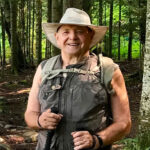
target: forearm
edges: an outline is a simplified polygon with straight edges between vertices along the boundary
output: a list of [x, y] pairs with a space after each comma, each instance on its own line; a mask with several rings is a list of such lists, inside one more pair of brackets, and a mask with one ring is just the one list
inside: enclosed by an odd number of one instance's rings
[[37, 122], [39, 114], [41, 114], [39, 112], [35, 112], [31, 111], [32, 112], [25, 112], [25, 116], [24, 114], [25, 120], [26, 122], [29, 127], [36, 129], [40, 129], [40, 128]]
[[131, 121], [130, 120], [126, 122], [120, 122], [114, 123], [105, 129], [97, 133], [102, 139], [105, 146], [106, 145], [112, 144], [112, 143], [121, 139], [130, 132], [131, 125]]

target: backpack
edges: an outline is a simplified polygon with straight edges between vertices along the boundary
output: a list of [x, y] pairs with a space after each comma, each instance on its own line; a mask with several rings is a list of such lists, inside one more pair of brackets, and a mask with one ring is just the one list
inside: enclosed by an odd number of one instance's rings
[[[105, 89], [106, 89], [108, 95], [108, 99], [110, 99], [110, 95], [115, 92], [114, 91], [111, 86], [111, 82], [113, 74], [113, 73], [118, 66], [118, 65], [113, 62], [113, 60], [107, 57], [103, 57], [102, 54], [99, 54], [98, 57], [98, 66], [100, 70], [100, 78], [101, 84], [103, 84]], [[62, 72], [72, 72], [80, 74], [94, 74], [94, 72], [92, 71], [88, 71], [80, 69], [75, 68], [65, 69], [59, 69], [55, 70], [53, 69], [55, 64], [57, 60], [60, 55], [55, 56], [47, 60], [42, 68], [42, 74], [41, 72], [42, 79], [42, 83], [40, 84], [44, 84], [44, 83], [47, 79], [51, 79], [55, 77]], [[112, 122], [112, 112], [110, 108], [108, 111], [109, 115], [108, 122], [108, 124], [111, 124]], [[109, 145], [103, 148], [103, 149], [107, 150], [108, 148], [109, 150], [111, 149], [111, 145]], [[110, 107], [111, 107], [110, 102], [109, 100], [108, 102]]]
[[[113, 74], [113, 73], [116, 69], [117, 67], [118, 69], [118, 65], [114, 63], [112, 59], [107, 57], [102, 56], [102, 54], [99, 54], [98, 57], [98, 63], [99, 61], [98, 67], [100, 68], [101, 72], [100, 78], [101, 84], [103, 84], [106, 89], [108, 94], [110, 95], [110, 94], [114, 93], [114, 91], [111, 86], [111, 82]], [[94, 74], [94, 72], [92, 71], [87, 71], [80, 69], [75, 68], [65, 69], [61, 69], [53, 70], [55, 64], [57, 60], [60, 55], [56, 55], [58, 56], [55, 56], [47, 60], [46, 64], [45, 62], [43, 69], [42, 67], [42, 74], [41, 72], [42, 79], [42, 83], [40, 84], [43, 84], [46, 79], [51, 79], [53, 78], [62, 72], [72, 72], [80, 74], [86, 74], [86, 73], [90, 74]]]

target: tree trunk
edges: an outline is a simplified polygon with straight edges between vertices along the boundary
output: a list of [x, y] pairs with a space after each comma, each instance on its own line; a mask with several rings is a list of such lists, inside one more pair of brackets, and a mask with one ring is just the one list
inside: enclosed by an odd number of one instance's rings
[[83, 9], [83, 0], [73, 0], [73, 7], [80, 9]]
[[[107, 41], [107, 37], [105, 35], [104, 40], [104, 51], [107, 55], [108, 54]], [[107, 26], [107, 20], [106, 22], [107, 14], [107, 9], [106, 0], [105, 3], [105, 15], [104, 13], [105, 19], [104, 17], [105, 20], [104, 25]]]
[[28, 11], [29, 7], [29, 1], [31, 0], [27, 0], [26, 2], [27, 4], [26, 3], [27, 7], [26, 21], [26, 46], [24, 47], [26, 47], [25, 51], [26, 49], [26, 54], [27, 60], [29, 57], [29, 45], [28, 47], [29, 43], [28, 37], [29, 39], [28, 35], [29, 37], [29, 15]]
[[28, 43], [29, 57], [28, 55], [29, 59], [29, 63], [31, 63], [31, 53], [30, 44], [31, 38], [30, 34], [31, 28], [31, 0], [29, 0], [28, 9], [28, 21], [29, 19], [28, 24], [29, 22], [28, 29]]
[[[89, 1], [85, 0], [63, 0], [63, 14], [67, 8], [72, 7], [80, 9], [83, 9], [83, 3], [84, 3], [85, 7], [90, 3]], [[83, 1], [84, 1], [84, 2], [83, 2]]]
[[25, 44], [25, 14], [24, 10], [25, 8], [25, 4], [24, 0], [21, 0], [20, 3], [20, 24], [19, 22], [20, 27], [19, 25], [20, 31], [20, 43], [24, 57], [24, 65], [26, 62], [26, 52], [25, 47], [26, 49]]
[[42, 1], [40, 0], [36, 0], [36, 23], [37, 21], [36, 26], [36, 50], [37, 64], [39, 64], [41, 62], [42, 58], [41, 46], [42, 36], [42, 29], [41, 25], [42, 21]]
[[[23, 50], [24, 56], [25, 54], [25, 15], [24, 10], [25, 4], [24, 0], [21, 0], [20, 4], [21, 14], [21, 46]], [[26, 56], [25, 55], [25, 57], [26, 57]]]
[[83, 0], [83, 9], [90, 17], [91, 19], [91, 1]]
[[111, 0], [110, 3], [110, 14], [109, 27], [109, 57], [112, 57], [112, 32], [113, 18], [113, 0]]
[[[57, 23], [59, 22], [62, 16], [62, 5], [60, 4], [62, 4], [61, 1], [62, 0], [54, 0], [56, 1], [53, 0], [52, 3], [52, 22]], [[51, 50], [52, 48], [52, 56], [54, 56], [60, 54], [60, 50], [52, 45]]]
[[[11, 31], [10, 27], [11, 29], [10, 13], [11, 15], [10, 10], [10, 4], [11, 2], [15, 3], [13, 1], [5, 0], [6, 1], [1, 1], [1, 5], [2, 5], [4, 9], [5, 7], [4, 11], [5, 25], [5, 30], [8, 36], [8, 40], [11, 47], [11, 36], [12, 36], [10, 31]], [[22, 49], [20, 43], [20, 39], [18, 38], [17, 29], [16, 27], [15, 31], [16, 29], [16, 34], [15, 38], [17, 42], [16, 51], [18, 52], [17, 54], [17, 58], [18, 64], [20, 69], [22, 69], [26, 66], [26, 62], [24, 60], [24, 56], [22, 52]], [[12, 24], [14, 21], [13, 19], [13, 21]]]
[[119, 0], [119, 28], [118, 26], [119, 30], [118, 41], [118, 60], [120, 60], [120, 43], [121, 29], [121, 0]]
[[32, 15], [32, 42], [31, 55], [31, 63], [33, 66], [34, 62], [34, 56], [33, 58], [34, 52], [34, 32], [35, 28], [34, 30], [35, 16], [35, 0], [33, 0], [32, 3], [33, 3], [32, 8], [33, 6]]
[[139, 11], [140, 9], [139, 13], [139, 17], [140, 15], [139, 20], [139, 26], [140, 30], [139, 34], [140, 42], [140, 53], [139, 68], [140, 77], [142, 80], [143, 72], [143, 68], [144, 56], [145, 42], [145, 38], [146, 32], [145, 34], [146, 30], [146, 0], [139, 0]]
[[146, 42], [145, 46], [144, 61], [144, 67], [143, 80], [142, 93], [140, 106], [141, 120], [141, 125], [140, 127], [144, 128], [145, 126], [149, 127], [148, 123], [149, 125], [150, 123], [149, 124], [150, 108], [150, 16], [149, 18], [150, 14], [150, 1], [147, 1], [147, 12], [146, 29]]
[[131, 61], [132, 59], [132, 43], [133, 35], [132, 26], [132, 22], [131, 13], [129, 16], [129, 37], [128, 50], [128, 60]]
[[63, 0], [63, 14], [64, 14], [67, 8], [71, 7], [70, 1], [68, 0]]
[[2, 54], [1, 41], [1, 35], [0, 37], [0, 66], [3, 66]]
[[10, 1], [11, 17], [11, 49], [12, 57], [11, 61], [12, 65], [12, 71], [16, 74], [18, 74], [19, 67], [19, 63], [17, 57], [18, 56], [17, 45], [16, 35], [17, 27], [17, 0], [12, 0]]
[[140, 40], [141, 44], [145, 44], [145, 40], [146, 30], [146, 0], [139, 0], [139, 10], [140, 8], [139, 14], [140, 18], [139, 16], [139, 21], [140, 33], [139, 31], [140, 36]]
[[6, 56], [5, 43], [5, 17], [4, 19], [5, 15], [4, 17], [4, 11], [2, 7], [1, 8], [1, 19], [2, 17], [1, 21], [2, 19], [1, 25], [2, 23], [2, 51], [3, 51], [2, 55], [3, 53], [2, 58], [3, 61], [2, 62], [3, 66], [7, 65], [6, 64]]
[[[52, 10], [51, 12], [52, 6], [52, 0], [47, 0], [48, 5], [46, 6], [48, 6], [47, 11], [47, 22], [51, 22], [52, 14]], [[46, 39], [46, 45], [45, 58], [50, 58], [51, 56], [51, 42], [50, 44], [49, 40]]]
[[103, 1], [101, 0], [99, 0], [99, 25], [103, 25]]

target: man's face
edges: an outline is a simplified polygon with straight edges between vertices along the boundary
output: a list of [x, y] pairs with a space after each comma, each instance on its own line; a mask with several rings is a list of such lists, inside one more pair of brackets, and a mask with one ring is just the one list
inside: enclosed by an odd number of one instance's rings
[[58, 45], [63, 53], [69, 55], [78, 55], [86, 53], [89, 49], [90, 44], [93, 36], [93, 32], [87, 27], [72, 25], [65, 25], [61, 26], [57, 33], [55, 35], [57, 42]]

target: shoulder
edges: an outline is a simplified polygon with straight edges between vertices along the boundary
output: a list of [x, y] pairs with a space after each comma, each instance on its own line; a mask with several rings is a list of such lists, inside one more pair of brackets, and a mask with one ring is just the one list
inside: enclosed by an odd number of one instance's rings
[[50, 58], [42, 61], [41, 64], [41, 69], [42, 69], [46, 66], [50, 66], [54, 65], [58, 58], [60, 58], [60, 55], [56, 55], [56, 56]]
[[114, 71], [112, 80], [112, 84], [113, 86], [116, 85], [119, 87], [121, 87], [123, 83], [124, 86], [125, 82], [124, 84], [124, 78], [122, 73], [120, 69], [118, 67], [118, 69]]
[[111, 58], [102, 56], [102, 63], [105, 69], [111, 68], [115, 70], [119, 68], [118, 64], [115, 63]]
[[111, 58], [102, 56], [101, 54], [99, 57], [100, 64], [101, 66], [102, 76], [103, 82], [107, 90], [107, 91], [109, 94], [114, 93], [114, 91], [112, 87], [111, 83], [113, 76], [114, 72], [118, 69], [119, 69], [119, 66], [115, 63], [114, 62]]
[[44, 60], [39, 64], [41, 65], [41, 69], [43, 69], [43, 68], [47, 62], [49, 60], [47, 59], [48, 60]]

